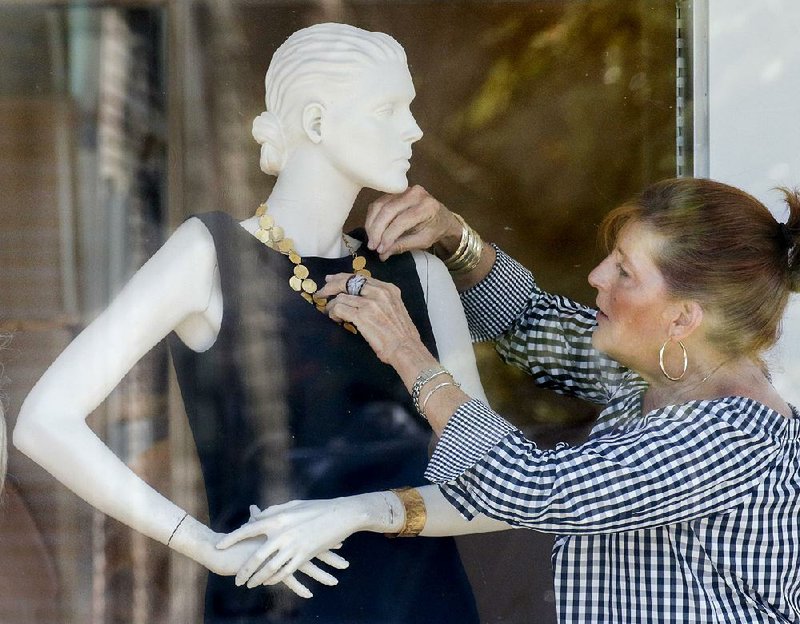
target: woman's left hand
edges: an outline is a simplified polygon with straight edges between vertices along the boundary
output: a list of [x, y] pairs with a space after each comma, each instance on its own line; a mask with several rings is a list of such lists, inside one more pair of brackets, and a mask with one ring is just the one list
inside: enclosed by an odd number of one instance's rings
[[315, 294], [320, 297], [334, 297], [327, 303], [327, 311], [331, 319], [340, 322], [348, 322], [354, 325], [367, 341], [381, 361], [387, 364], [394, 365], [400, 347], [431, 357], [421, 341], [419, 334], [404, 305], [399, 288], [393, 284], [381, 281], [372, 277], [368, 278], [358, 296], [347, 294], [347, 281], [354, 275], [345, 273], [326, 276], [326, 285]]

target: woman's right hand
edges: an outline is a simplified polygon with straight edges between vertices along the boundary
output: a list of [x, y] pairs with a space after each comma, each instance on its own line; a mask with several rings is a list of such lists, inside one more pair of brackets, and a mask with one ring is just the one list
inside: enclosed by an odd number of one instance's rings
[[462, 230], [462, 226], [449, 210], [418, 184], [398, 194], [384, 195], [370, 204], [368, 208], [365, 226], [368, 237], [368, 247], [377, 251], [382, 261], [393, 255], [416, 249], [426, 250], [435, 245], [441, 246], [446, 255], [451, 255], [459, 244]]

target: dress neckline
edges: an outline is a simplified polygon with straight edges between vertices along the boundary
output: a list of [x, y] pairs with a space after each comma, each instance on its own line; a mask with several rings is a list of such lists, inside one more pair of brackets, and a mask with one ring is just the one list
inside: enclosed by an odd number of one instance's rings
[[[268, 247], [254, 236], [254, 234], [244, 227], [241, 222], [235, 219], [227, 213], [223, 212], [228, 218], [232, 224], [255, 243], [259, 247], [269, 252], [273, 252], [279, 255], [286, 257], [284, 254], [277, 250]], [[357, 228], [349, 232], [343, 233], [358, 242], [359, 246], [355, 248], [356, 253], [363, 256], [371, 251], [365, 245], [366, 237], [364, 228]], [[302, 255], [303, 261], [310, 261], [315, 263], [324, 262], [328, 262], [333, 263], [352, 260], [353, 256], [349, 251], [347, 255], [334, 257], [327, 257], [311, 255]]]

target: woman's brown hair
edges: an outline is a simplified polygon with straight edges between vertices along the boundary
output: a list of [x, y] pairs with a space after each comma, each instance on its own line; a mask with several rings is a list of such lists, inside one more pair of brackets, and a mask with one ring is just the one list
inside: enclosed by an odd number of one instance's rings
[[711, 316], [708, 338], [721, 353], [731, 356], [749, 356], [759, 360], [762, 352], [774, 344], [779, 336], [781, 319], [791, 292], [800, 290], [800, 196], [796, 190], [782, 189], [790, 213], [786, 224], [779, 223], [762, 203], [750, 195], [734, 187], [707, 179], [682, 178], [665, 180], [652, 185], [632, 200], [610, 212], [601, 224], [600, 235], [607, 248], [612, 249], [619, 231], [632, 220], [649, 228], [663, 239], [654, 261], [665, 279], [669, 293], [677, 298], [697, 300]]

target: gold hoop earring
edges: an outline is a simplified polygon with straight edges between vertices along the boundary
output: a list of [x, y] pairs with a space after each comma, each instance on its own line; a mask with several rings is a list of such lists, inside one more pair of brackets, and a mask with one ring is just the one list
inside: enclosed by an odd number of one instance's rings
[[664, 363], [664, 354], [666, 347], [671, 341], [668, 338], [662, 345], [659, 351], [659, 364], [661, 371], [666, 378], [672, 381], [680, 381], [686, 373], [688, 368], [688, 354], [684, 345], [681, 341], [677, 341], [678, 345], [681, 347], [683, 355], [683, 369], [679, 376], [675, 377], [672, 376], [666, 371]]

